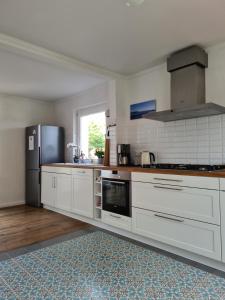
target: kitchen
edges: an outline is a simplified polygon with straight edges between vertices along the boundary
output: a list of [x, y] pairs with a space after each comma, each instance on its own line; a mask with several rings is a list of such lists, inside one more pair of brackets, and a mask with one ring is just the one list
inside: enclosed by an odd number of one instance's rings
[[[177, 37], [179, 43], [171, 48], [166, 43], [162, 53], [160, 46], [154, 54], [154, 47], [150, 48], [147, 61], [134, 61], [132, 65], [119, 62], [109, 60], [107, 68], [95, 67], [101, 63], [87, 64], [49, 50], [47, 44], [42, 43], [47, 49], [31, 44], [32, 40], [22, 35], [24, 28], [16, 35], [3, 18], [0, 24], [4, 30], [0, 37], [0, 44], [4, 51], [0, 52], [1, 65], [12, 69], [8, 80], [13, 80], [15, 91], [0, 89], [1, 158], [0, 237], [1, 245], [0, 298], [9, 299], [83, 299], [224, 299], [225, 246], [225, 170], [224, 140], [225, 136], [225, 87], [224, 83], [225, 65], [225, 47], [222, 29], [223, 20], [221, 2], [216, 8], [207, 1], [208, 18], [204, 18], [198, 3], [196, 8], [193, 2], [179, 4], [173, 0], [166, 7], [170, 21], [175, 6], [184, 19], [190, 15], [185, 13], [187, 8], [192, 9], [196, 32], [190, 29], [189, 34], [194, 37], [183, 42]], [[105, 113], [106, 138], [110, 145], [109, 161], [105, 160], [103, 165], [95, 158], [86, 159], [81, 154], [86, 142], [83, 138], [81, 120], [87, 115]], [[39, 133], [46, 127], [62, 128], [61, 140], [53, 149], [60, 148], [63, 156], [54, 161], [42, 160], [45, 150], [40, 146], [45, 136]], [[138, 21], [140, 11], [143, 17], [149, 16], [153, 3], [146, 1], [136, 7], [116, 4], [109, 0], [104, 9], [121, 9], [123, 18], [129, 13]], [[24, 175], [30, 169], [28, 156], [37, 148], [44, 151], [30, 162], [36, 161], [41, 169], [41, 177], [37, 176], [37, 194], [29, 175], [25, 181]], [[131, 107], [148, 101], [156, 106], [156, 112], [151, 112], [138, 119], [131, 119]], [[15, 63], [24, 81], [38, 80], [37, 89], [22, 88], [15, 73]], [[203, 24], [207, 27], [216, 17], [219, 25], [203, 39]], [[176, 100], [176, 93], [186, 96], [180, 108]], [[10, 2], [3, 7], [4, 13], [12, 14]], [[46, 137], [46, 146], [51, 145], [54, 133]], [[25, 133], [25, 127], [41, 124], [30, 132]], [[44, 21], [45, 14], [49, 16], [40, 3], [40, 13]], [[24, 0], [31, 14], [34, 7]], [[160, 61], [148, 66], [151, 57], [152, 62], [161, 57]], [[20, 66], [25, 65], [25, 55], [28, 74]], [[195, 10], [202, 16], [195, 19]], [[84, 0], [80, 8], [87, 8]], [[15, 39], [11, 36], [21, 37], [24, 41]], [[64, 87], [59, 84], [66, 77]], [[36, 75], [31, 71], [35, 65]], [[17, 18], [23, 17], [20, 10]], [[18, 280], [22, 273], [23, 281]], [[70, 277], [67, 281], [63, 274]], [[92, 6], [92, 13], [97, 13]], [[46, 279], [43, 284], [41, 276]], [[50, 155], [54, 152], [51, 147]]]

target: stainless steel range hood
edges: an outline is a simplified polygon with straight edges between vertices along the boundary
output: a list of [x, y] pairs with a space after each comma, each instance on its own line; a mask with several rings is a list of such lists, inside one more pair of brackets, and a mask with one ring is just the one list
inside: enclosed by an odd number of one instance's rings
[[156, 120], [164, 122], [187, 119], [216, 115], [225, 113], [225, 107], [215, 104], [210, 102], [206, 103], [205, 96], [205, 69], [208, 65], [208, 55], [203, 49], [197, 46], [191, 46], [173, 54], [167, 60], [167, 69], [171, 74], [171, 109], [166, 111], [154, 112], [146, 114], [144, 118]]

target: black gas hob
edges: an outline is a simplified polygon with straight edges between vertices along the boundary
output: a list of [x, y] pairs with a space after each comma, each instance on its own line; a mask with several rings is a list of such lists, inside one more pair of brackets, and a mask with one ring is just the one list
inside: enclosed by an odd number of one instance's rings
[[144, 165], [143, 168], [160, 169], [178, 170], [182, 170], [199, 171], [213, 171], [225, 169], [225, 165], [208, 165], [190, 164], [170, 164], [164, 163], [162, 164], [158, 164]]

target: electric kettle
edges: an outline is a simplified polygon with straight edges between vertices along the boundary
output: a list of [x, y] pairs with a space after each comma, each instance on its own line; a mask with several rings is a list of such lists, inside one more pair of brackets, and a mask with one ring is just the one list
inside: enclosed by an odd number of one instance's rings
[[142, 167], [152, 165], [150, 164], [155, 163], [155, 157], [154, 153], [152, 153], [148, 151], [142, 151], [141, 154], [141, 165]]

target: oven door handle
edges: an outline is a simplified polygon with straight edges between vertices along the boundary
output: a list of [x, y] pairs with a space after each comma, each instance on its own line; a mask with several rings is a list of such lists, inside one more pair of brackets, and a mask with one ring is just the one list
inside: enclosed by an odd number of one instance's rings
[[106, 180], [104, 179], [101, 181], [105, 182], [117, 184], [125, 185], [125, 182], [118, 181]]

